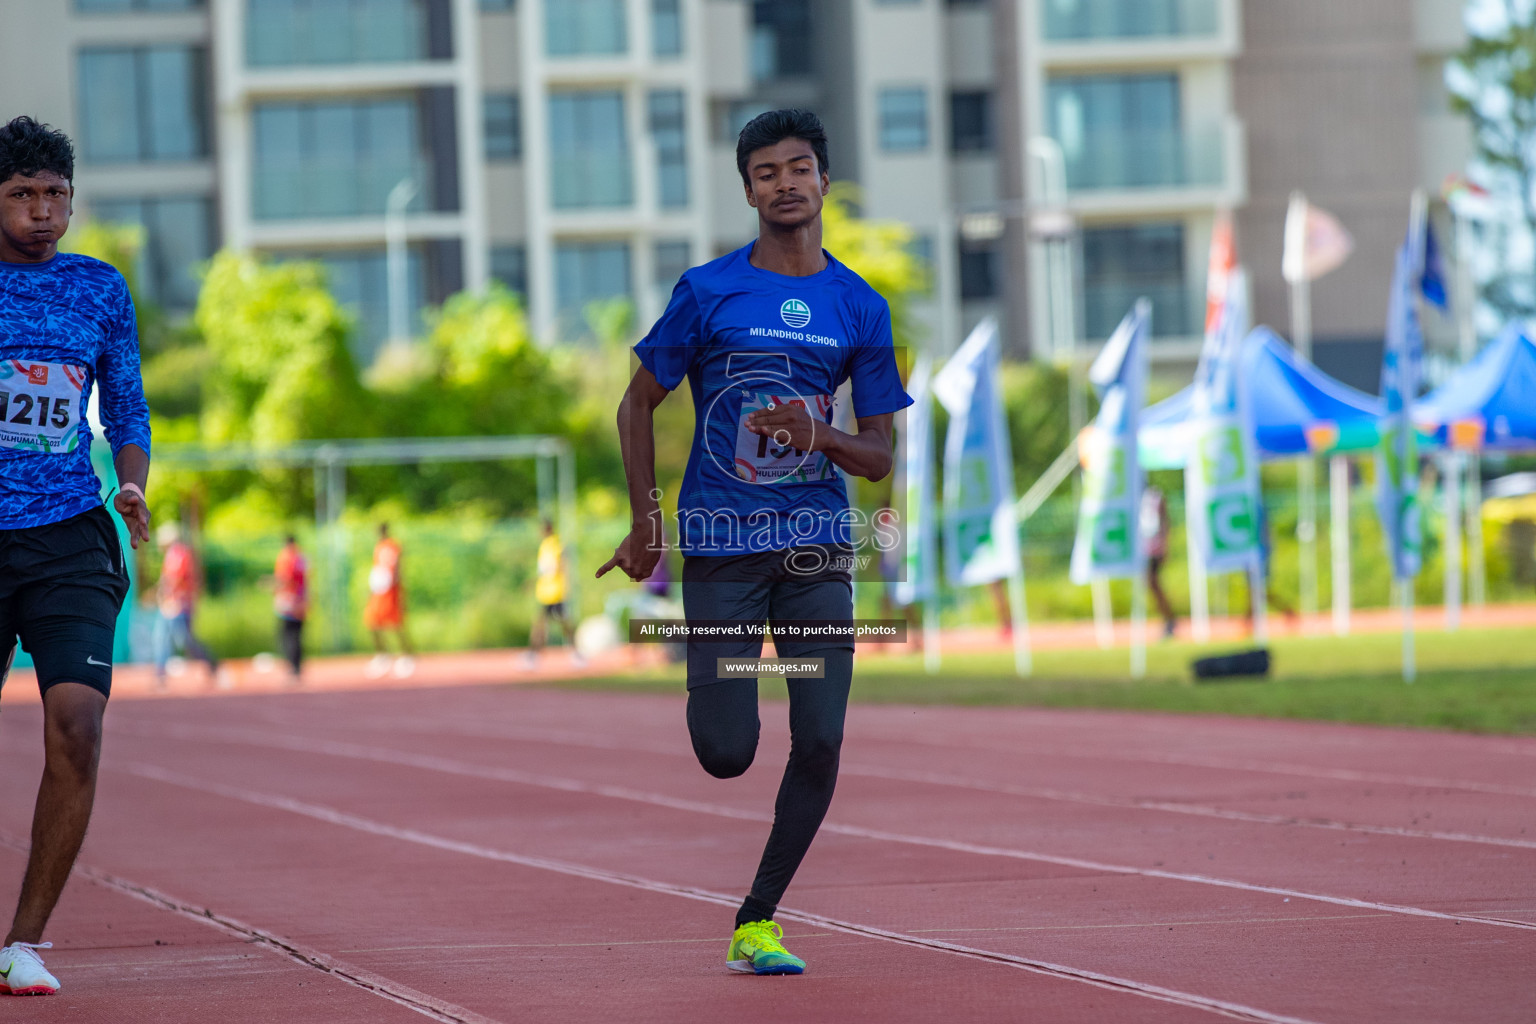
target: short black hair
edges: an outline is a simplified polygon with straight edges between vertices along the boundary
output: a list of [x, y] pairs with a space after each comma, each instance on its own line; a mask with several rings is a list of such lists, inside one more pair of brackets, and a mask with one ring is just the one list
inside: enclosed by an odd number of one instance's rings
[[822, 122], [813, 111], [794, 108], [770, 111], [756, 116], [744, 126], [739, 135], [737, 146], [737, 163], [743, 182], [750, 184], [748, 162], [751, 154], [760, 149], [772, 146], [788, 138], [800, 138], [811, 145], [820, 173], [828, 173], [830, 168], [827, 136]]
[[52, 172], [72, 183], [74, 166], [74, 150], [70, 140], [64, 133], [23, 114], [0, 126], [0, 183], [14, 176], [32, 177], [41, 172]]

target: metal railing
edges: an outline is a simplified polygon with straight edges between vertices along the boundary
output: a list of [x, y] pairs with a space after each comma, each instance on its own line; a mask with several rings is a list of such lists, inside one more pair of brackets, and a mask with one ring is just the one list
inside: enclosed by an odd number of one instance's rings
[[[324, 539], [319, 561], [330, 584], [324, 595], [334, 648], [344, 648], [347, 635], [345, 546], [339, 523], [346, 500], [346, 468], [357, 465], [404, 465], [427, 462], [464, 462], [531, 458], [535, 460], [539, 513], [551, 507], [558, 508], [557, 525], [572, 563], [577, 565], [578, 529], [576, 518], [574, 453], [569, 440], [551, 435], [477, 437], [313, 440], [273, 446], [249, 444], [209, 445], [198, 443], [166, 443], [155, 446], [152, 459], [156, 466], [186, 470], [250, 470], [279, 467], [310, 468], [314, 475], [316, 536]], [[575, 607], [576, 579], [572, 577], [570, 599]]]

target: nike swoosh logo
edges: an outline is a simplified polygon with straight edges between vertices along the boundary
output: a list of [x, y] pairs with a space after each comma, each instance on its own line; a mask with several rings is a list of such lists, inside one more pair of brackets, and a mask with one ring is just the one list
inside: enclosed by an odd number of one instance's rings
[[111, 663], [98, 661], [91, 656], [88, 656], [86, 660], [88, 664], [103, 667], [111, 667]]

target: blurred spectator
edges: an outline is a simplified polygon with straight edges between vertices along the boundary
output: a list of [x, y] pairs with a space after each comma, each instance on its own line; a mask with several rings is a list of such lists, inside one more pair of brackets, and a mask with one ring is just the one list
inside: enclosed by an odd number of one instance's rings
[[200, 569], [192, 548], [184, 538], [179, 525], [173, 522], [160, 526], [156, 539], [165, 552], [157, 588], [159, 617], [154, 636], [154, 657], [157, 689], [165, 689], [168, 664], [176, 652], [205, 662], [208, 666], [210, 682], [222, 689], [230, 684], [228, 676], [221, 672], [218, 660], [195, 634], [193, 627], [194, 612], [201, 586]]
[[1144, 489], [1139, 512], [1139, 525], [1146, 555], [1147, 585], [1153, 596], [1163, 619], [1165, 638], [1172, 638], [1175, 632], [1176, 618], [1161, 584], [1160, 575], [1167, 553], [1169, 534], [1169, 519], [1166, 498], [1157, 486], [1149, 486]]
[[529, 650], [524, 658], [527, 663], [533, 663], [547, 642], [548, 621], [552, 619], [559, 625], [567, 643], [573, 649], [572, 659], [575, 664], [583, 664], [585, 659], [575, 648], [575, 633], [566, 611], [567, 575], [563, 547], [551, 521], [546, 518], [543, 522], [543, 538], [537, 552], [537, 572], [535, 584], [535, 597], [540, 609], [532, 625]]
[[290, 682], [296, 686], [301, 684], [303, 649], [302, 632], [308, 609], [308, 564], [293, 535], [289, 534], [277, 558], [274, 570], [274, 606], [277, 617], [280, 648], [290, 667]]
[[364, 614], [364, 626], [370, 630], [376, 652], [365, 673], [371, 678], [379, 678], [390, 672], [391, 661], [383, 638], [386, 631], [395, 632], [402, 653], [393, 662], [394, 675], [398, 678], [409, 677], [414, 671], [413, 649], [405, 627], [401, 545], [390, 536], [388, 522], [381, 522], [378, 529], [379, 540], [376, 544], [368, 580], [370, 595]]

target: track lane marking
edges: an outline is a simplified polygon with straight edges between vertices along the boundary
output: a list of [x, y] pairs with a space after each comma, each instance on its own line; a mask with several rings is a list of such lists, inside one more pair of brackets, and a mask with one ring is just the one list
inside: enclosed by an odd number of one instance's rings
[[[126, 768], [133, 775], [166, 784], [283, 811], [373, 835], [498, 862], [509, 863], [587, 880], [607, 883], [734, 908], [740, 903], [737, 897], [696, 887], [683, 886], [550, 858], [524, 855], [383, 823], [322, 805], [195, 778], [146, 763], [132, 762]], [[1079, 968], [931, 939], [808, 912], [781, 907], [775, 916], [832, 931], [873, 938], [1020, 969], [1030, 973], [1087, 984], [1102, 989], [1220, 1014], [1234, 1019], [1271, 1024], [1318, 1024], [1309, 1020], [1277, 1014], [1240, 1004]]]
[[[302, 966], [311, 968], [444, 1024], [505, 1024], [368, 971], [338, 960], [322, 952], [226, 915], [175, 897], [153, 888], [77, 862], [71, 872], [103, 887], [204, 925], [222, 933], [277, 953]], [[26, 853], [30, 846], [11, 835], [0, 833], [0, 844]]]
[[[1137, 867], [989, 845], [893, 832], [825, 821], [819, 831], [872, 840], [948, 850], [955, 852], [1049, 864], [1098, 873], [1140, 876], [1297, 898], [1353, 908], [1420, 917], [1536, 931], [1536, 923], [1476, 915], [1460, 915], [1404, 905], [1383, 903], [1204, 875]], [[718, 817], [772, 824], [773, 815], [617, 786], [536, 774], [513, 769], [486, 767], [428, 755], [419, 755], [334, 741], [311, 741], [285, 737], [272, 737], [261, 740], [245, 739], [248, 744], [434, 771], [441, 773], [604, 797]]]
[[[1066, 803], [1143, 810], [1152, 813], [1168, 813], [1286, 827], [1300, 827], [1397, 837], [1536, 850], [1536, 840], [1466, 833], [1260, 813], [1175, 801], [1111, 796], [993, 782], [942, 773], [910, 771], [844, 763], [839, 770], [841, 775], [918, 783]], [[532, 731], [465, 728], [454, 732], [494, 739], [508, 739], [605, 750], [649, 753], [661, 756], [693, 758], [671, 746], [611, 742], [585, 738], [579, 733], [555, 733], [563, 738], [551, 739], [550, 734]], [[272, 745], [272, 735], [258, 730], [216, 726], [184, 726], [169, 725], [146, 729], [129, 727], [123, 731], [146, 738], [156, 734], [200, 740], [216, 734], [256, 745]], [[444, 731], [419, 726], [408, 731], [426, 735], [444, 735]], [[299, 741], [295, 742], [340, 742], [344, 741]]]
[[[1098, 761], [1108, 760], [1294, 776], [1420, 788], [1463, 790], [1494, 795], [1536, 798], [1536, 788], [1509, 786], [1495, 783], [1371, 772], [1342, 768], [1324, 768], [1288, 762], [1258, 761], [1152, 753], [1134, 754], [1112, 751], [1083, 752], [1079, 749], [1032, 746], [1025, 749], [984, 745], [961, 746], [925, 738], [876, 733], [864, 735], [864, 741], [892, 745], [914, 745], [943, 750], [971, 752], [981, 750], [1014, 755], [1024, 754]], [[579, 742], [583, 734], [566, 730], [526, 730], [489, 728], [473, 723], [454, 723], [453, 731], [468, 735], [585, 745], [600, 749], [631, 749], [670, 754], [673, 750], [602, 739]], [[402, 721], [399, 727], [424, 732], [438, 731]], [[292, 725], [310, 725], [310, 720], [288, 722]], [[549, 740], [548, 736], [560, 736], [559, 740]]]

